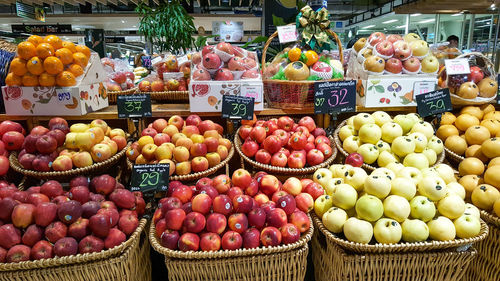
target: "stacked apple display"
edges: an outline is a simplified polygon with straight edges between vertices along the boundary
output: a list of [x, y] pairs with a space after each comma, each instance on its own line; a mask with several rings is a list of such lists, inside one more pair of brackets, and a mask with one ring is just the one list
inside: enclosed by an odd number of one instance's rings
[[343, 234], [348, 241], [365, 244], [369, 243], [374, 239], [377, 243], [392, 244], [402, 241], [412, 243], [430, 240], [443, 241], [477, 236], [480, 232], [481, 227], [479, 211], [474, 205], [464, 203], [465, 191], [463, 186], [456, 181], [452, 167], [445, 164], [440, 164], [433, 168], [428, 168], [421, 170], [411, 167], [378, 168], [369, 175], [361, 168], [348, 165], [333, 165], [328, 169], [323, 168], [316, 171], [313, 177], [314, 181], [320, 184], [325, 189], [326, 193], [315, 200], [314, 211], [328, 230], [336, 234]]
[[135, 231], [139, 224], [139, 219], [144, 212], [146, 205], [141, 193], [133, 193], [127, 190], [111, 176], [107, 175], [94, 177], [91, 181], [85, 177], [76, 177], [70, 181], [70, 191], [64, 191], [62, 185], [56, 181], [48, 181], [40, 186], [34, 186], [24, 191], [20, 191], [14, 186], [0, 183], [0, 219], [2, 223], [0, 227], [0, 262], [19, 262], [31, 260], [36, 260], [98, 252], [116, 247], [122, 243]]
[[[312, 183], [311, 180], [300, 180], [296, 178], [290, 178], [282, 184], [275, 176], [260, 171], [252, 178], [249, 172], [243, 169], [238, 169], [233, 174], [231, 178], [226, 175], [219, 175], [213, 179], [205, 178], [198, 180], [195, 186], [187, 186], [177, 181], [170, 182], [166, 197], [160, 200], [159, 207], [152, 218], [155, 225], [156, 235], [162, 246], [172, 250], [189, 251], [209, 251], [247, 249], [294, 243], [300, 239], [301, 235], [310, 229], [310, 220], [307, 214], [313, 207], [314, 202], [312, 196], [303, 190], [303, 185]], [[324, 192], [321, 187], [311, 187], [317, 191]]]
[[393, 34], [387, 35], [381, 32], [376, 32], [371, 34], [368, 38], [360, 38], [353, 46], [358, 61], [363, 65], [363, 69], [372, 74], [416, 74], [421, 73], [432, 74], [436, 74], [439, 69], [439, 62], [437, 58], [429, 52], [429, 47], [427, 42], [423, 40], [416, 34], [412, 33], [402, 36]]
[[[191, 71], [191, 61], [187, 60], [179, 64], [179, 61], [177, 57], [173, 55], [169, 55], [153, 65], [154, 69], [156, 72], [156, 76], [152, 76], [148, 77], [139, 83], [138, 85], [140, 92], [152, 92], [175, 91], [186, 91]], [[186, 59], [191, 56], [189, 54]]]
[[25, 137], [26, 132], [22, 125], [16, 122], [7, 120], [0, 123], [0, 176], [6, 175], [9, 169], [9, 161], [8, 159], [9, 151], [17, 151], [21, 150]]
[[[404, 166], [417, 168], [421, 170], [433, 165], [436, 163], [438, 155], [443, 152], [443, 142], [438, 137], [434, 136], [434, 130], [431, 124], [422, 120], [417, 114], [412, 113], [404, 115], [397, 115], [393, 118], [383, 111], [378, 111], [371, 114], [367, 113], [360, 113], [348, 119], [346, 125], [340, 128], [338, 136], [342, 142], [342, 147], [348, 154], [359, 153], [362, 157], [365, 164], [376, 164], [380, 167], [400, 166], [402, 162]], [[348, 157], [349, 162], [355, 155]]]
[[74, 124], [69, 127], [67, 121], [62, 118], [57, 117], [51, 119], [48, 124], [49, 128], [41, 126], [37, 126], [33, 128], [28, 136], [21, 141], [22, 149], [18, 156], [19, 162], [24, 169], [43, 172], [56, 171], [66, 171], [75, 168], [81, 168], [90, 166], [95, 163], [103, 162], [109, 159], [126, 147], [127, 143], [125, 136], [125, 132], [121, 129], [111, 129], [105, 121], [99, 119], [93, 120], [90, 124], [78, 123]]
[[168, 121], [160, 118], [149, 124], [147, 128], [142, 131], [140, 139], [132, 144], [126, 151], [127, 158], [137, 164], [143, 164], [166, 163], [170, 164], [170, 174], [185, 175], [195, 172], [202, 172], [217, 165], [227, 158], [232, 146], [231, 141], [222, 137], [223, 131], [223, 127], [216, 123], [210, 120], [206, 120], [202, 121], [198, 115], [191, 115], [187, 117], [185, 121], [182, 117], [174, 114]]

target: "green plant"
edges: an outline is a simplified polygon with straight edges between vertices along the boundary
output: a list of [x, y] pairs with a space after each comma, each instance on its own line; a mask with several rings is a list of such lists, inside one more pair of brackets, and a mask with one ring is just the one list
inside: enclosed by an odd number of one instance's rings
[[218, 35], [211, 35], [205, 36], [199, 35], [196, 39], [195, 43], [194, 44], [196, 48], [196, 50], [200, 51], [206, 44], [207, 46], [207, 41], [209, 38], [213, 38], [217, 36]]
[[150, 7], [141, 1], [136, 7], [136, 11], [141, 17], [139, 28], [139, 32], [144, 35], [145, 39], [153, 44], [153, 46], [158, 48], [160, 52], [167, 51], [171, 52], [175, 54], [193, 47], [196, 42], [192, 36], [196, 31], [194, 24], [193, 19], [182, 6], [179, 0], [164, 0], [155, 8]]

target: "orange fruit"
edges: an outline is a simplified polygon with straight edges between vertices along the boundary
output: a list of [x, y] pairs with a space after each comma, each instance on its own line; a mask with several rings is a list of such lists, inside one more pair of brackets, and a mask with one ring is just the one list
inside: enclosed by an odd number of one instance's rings
[[79, 65], [83, 68], [85, 68], [87, 66], [88, 62], [88, 57], [84, 54], [80, 52], [78, 52], [73, 54], [73, 59], [74, 63], [75, 63]]
[[74, 75], [71, 72], [67, 71], [63, 71], [56, 76], [56, 82], [57, 86], [66, 87], [73, 86], [76, 84], [76, 80]]
[[6, 85], [11, 86], [22, 86], [22, 80], [20, 76], [18, 76], [11, 72], [12, 73], [8, 73], [5, 79], [5, 81]]
[[59, 58], [64, 65], [69, 64], [73, 61], [73, 53], [69, 50], [71, 49], [65, 48], [64, 47], [62, 48], [57, 50], [56, 53], [56, 57]]
[[34, 86], [38, 86], [38, 76], [36, 75], [34, 75], [28, 72], [23, 76], [22, 77], [22, 82], [23, 86], [34, 87]]
[[17, 51], [18, 55], [22, 58], [27, 60], [34, 56], [36, 56], [36, 47], [30, 42], [22, 42], [18, 44]]
[[64, 70], [64, 66], [62, 62], [58, 58], [51, 56], [47, 58], [46, 58], [43, 63], [43, 66], [46, 72], [49, 74], [55, 75], [63, 71]]
[[55, 54], [53, 46], [48, 43], [40, 43], [36, 48], [36, 52], [38, 57], [42, 59], [44, 59]]
[[75, 64], [71, 64], [67, 69], [67, 71], [71, 72], [76, 77], [77, 77], [83, 74], [84, 72], [83, 68], [79, 65], [74, 63]]
[[41, 43], [43, 43], [43, 38], [40, 36], [36, 35], [33, 35], [29, 36], [27, 40], [25, 40], [33, 44], [35, 47]]
[[300, 59], [302, 51], [299, 48], [295, 47], [288, 51], [288, 58], [291, 62], [298, 61]]
[[56, 82], [55, 80], [55, 76], [49, 74], [45, 72], [38, 77], [39, 83], [40, 86], [49, 87], [55, 86]]
[[76, 46], [73, 42], [67, 41], [63, 41], [62, 43], [62, 47], [65, 48], [69, 49], [72, 53], [73, 53], [77, 52], [76, 47]]
[[28, 72], [34, 75], [39, 75], [44, 72], [43, 63], [41, 59], [35, 56], [36, 57], [33, 57], [29, 60], [28, 61], [26, 65]]
[[22, 76], [23, 75], [28, 71], [26, 67], [26, 60], [19, 58], [15, 57], [11, 62], [10, 67], [10, 71], [16, 75], [18, 76]]
[[306, 61], [305, 59], [304, 63], [305, 62], [307, 66], [311, 66], [319, 60], [319, 56], [318, 55], [315, 51], [309, 50], [305, 52]]
[[77, 45], [76, 48], [76, 52], [80, 52], [84, 54], [87, 58], [90, 58], [91, 54], [91, 50], [86, 46], [82, 45]]
[[62, 41], [58, 36], [54, 35], [49, 35], [44, 38], [44, 42], [47, 43], [51, 44], [54, 48], [56, 50], [62, 47]]

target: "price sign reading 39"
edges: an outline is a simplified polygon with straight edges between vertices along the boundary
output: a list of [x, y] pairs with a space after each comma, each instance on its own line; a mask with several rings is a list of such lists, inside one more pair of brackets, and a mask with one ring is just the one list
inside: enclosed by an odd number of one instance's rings
[[229, 95], [224, 95], [222, 102], [222, 118], [237, 119], [249, 120], [253, 119], [254, 107], [254, 98], [252, 97], [233, 96]]
[[315, 97], [314, 101], [315, 107], [315, 114], [319, 114], [337, 112], [351, 112], [355, 111], [356, 97], [356, 81], [352, 80], [350, 81], [320, 82], [315, 83]]

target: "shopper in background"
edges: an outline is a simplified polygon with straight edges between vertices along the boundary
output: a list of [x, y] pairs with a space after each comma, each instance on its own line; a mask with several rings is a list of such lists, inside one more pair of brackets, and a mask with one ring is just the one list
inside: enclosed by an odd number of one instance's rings
[[458, 48], [458, 44], [459, 38], [455, 35], [450, 35], [447, 39], [447, 40], [449, 43], [448, 48]]

